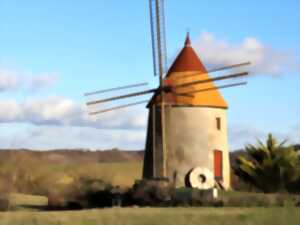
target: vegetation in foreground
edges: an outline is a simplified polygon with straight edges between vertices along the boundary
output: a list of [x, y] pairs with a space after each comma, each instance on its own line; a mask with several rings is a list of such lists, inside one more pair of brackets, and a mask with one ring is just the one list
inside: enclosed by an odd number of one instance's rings
[[[220, 192], [218, 200], [212, 200], [208, 197], [207, 199], [199, 190], [187, 189], [179, 189], [175, 192], [168, 192], [166, 189], [161, 192], [157, 192], [158, 189], [146, 189], [142, 186], [139, 186], [143, 188], [136, 189], [132, 194], [133, 199], [130, 199], [131, 203], [133, 200], [135, 204], [128, 204], [128, 198], [122, 205], [127, 204], [127, 206], [135, 207], [136, 205], [158, 207], [200, 207], [204, 208], [209, 206], [214, 208], [247, 207], [300, 207], [300, 195], [284, 194], [275, 194], [253, 193], [230, 191], [226, 191]], [[114, 205], [118, 207], [119, 203], [117, 202], [113, 203], [112, 198], [112, 192], [105, 191], [92, 193], [77, 197], [76, 199], [68, 198], [61, 202], [53, 202], [50, 208], [49, 207], [47, 198], [43, 196], [35, 196], [20, 194], [10, 194], [10, 206], [9, 211], [38, 211], [83, 209], [110, 207]], [[71, 200], [72, 205], [67, 204], [66, 200]]]
[[[160, 224], [192, 225], [196, 224], [211, 225], [233, 225], [263, 225], [267, 224], [278, 225], [298, 225], [300, 220], [299, 208], [291, 207], [288, 203], [283, 207], [243, 207], [235, 208], [237, 207], [209, 208], [204, 207], [198, 208], [189, 207], [161, 208], [136, 208], [138, 207], [126, 208], [94, 209], [90, 210], [72, 211], [58, 211], [36, 212], [36, 208], [31, 208], [25, 207], [31, 205], [39, 206], [46, 205], [45, 197], [39, 196], [33, 196], [18, 194], [12, 194], [14, 208], [21, 211], [6, 212], [0, 213], [0, 224], [4, 225], [93, 225], [127, 224], [134, 225], [150, 225]], [[226, 198], [231, 199], [232, 203], [237, 203], [235, 199], [244, 199], [244, 206], [264, 196], [270, 199], [275, 199], [274, 195], [250, 193], [230, 192], [225, 192], [220, 195]]]

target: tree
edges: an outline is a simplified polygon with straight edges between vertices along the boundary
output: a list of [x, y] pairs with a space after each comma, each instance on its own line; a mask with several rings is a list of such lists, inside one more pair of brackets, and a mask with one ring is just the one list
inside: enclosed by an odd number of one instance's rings
[[292, 146], [285, 146], [286, 140], [278, 144], [277, 140], [270, 134], [269, 134], [265, 144], [258, 140], [258, 145], [246, 145], [246, 156], [240, 156], [236, 159], [237, 165], [234, 171], [237, 176], [245, 182], [253, 185], [253, 186], [266, 193], [279, 192], [283, 192], [287, 191], [292, 192], [299, 190], [300, 184], [300, 164], [299, 155]]

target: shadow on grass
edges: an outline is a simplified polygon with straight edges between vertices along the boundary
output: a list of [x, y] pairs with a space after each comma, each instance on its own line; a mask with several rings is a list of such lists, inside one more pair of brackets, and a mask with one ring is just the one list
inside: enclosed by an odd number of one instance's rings
[[26, 204], [22, 204], [15, 207], [18, 208], [27, 209], [31, 210], [44, 211], [49, 211], [49, 207], [46, 205], [34, 205]]

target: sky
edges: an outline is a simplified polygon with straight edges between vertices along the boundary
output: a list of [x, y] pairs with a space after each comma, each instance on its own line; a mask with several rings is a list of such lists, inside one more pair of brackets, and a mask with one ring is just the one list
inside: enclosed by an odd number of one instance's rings
[[[157, 78], [153, 77], [152, 56], [148, 0], [119, 1], [115, 0], [103, 1], [45, 0], [41, 1], [33, 0], [20, 1], [16, 0], [0, 0], [0, 148], [30, 148], [40, 150], [59, 148], [72, 148], [105, 149], [116, 148], [132, 150], [144, 148], [147, 122], [147, 111], [143, 105], [94, 117], [88, 115], [89, 109], [84, 105], [87, 100], [83, 94], [87, 92], [112, 87], [148, 81], [150, 87], [155, 87]], [[168, 63], [171, 64], [183, 45], [188, 30], [190, 33], [193, 46], [208, 69], [214, 67], [251, 60], [251, 76], [247, 79], [248, 85], [244, 87], [225, 89], [221, 91], [229, 105], [228, 116], [228, 127], [230, 150], [238, 149], [249, 143], [255, 143], [256, 139], [264, 139], [270, 131], [280, 139], [288, 139], [289, 143], [300, 143], [300, 90], [300, 54], [299, 1], [293, 0], [282, 1], [276, 0], [252, 1], [232, 1], [214, 0], [208, 1], [190, 0], [184, 1], [166, 0], [165, 8]]]

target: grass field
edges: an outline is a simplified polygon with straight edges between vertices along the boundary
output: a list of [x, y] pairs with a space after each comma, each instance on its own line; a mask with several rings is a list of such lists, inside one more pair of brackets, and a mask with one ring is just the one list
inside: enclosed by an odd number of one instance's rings
[[40, 162], [28, 165], [21, 165], [21, 168], [16, 169], [8, 162], [0, 164], [0, 170], [2, 174], [0, 174], [0, 192], [12, 192], [32, 194], [36, 195], [47, 193], [55, 193], [64, 192], [70, 189], [70, 186], [76, 186], [81, 178], [93, 179], [95, 180], [100, 179], [115, 186], [131, 187], [137, 179], [141, 179], [142, 175], [142, 162], [138, 161], [132, 161], [130, 162], [95, 163], [71, 163], [55, 164]]
[[[10, 206], [10, 210], [17, 211], [37, 211], [38, 208], [47, 206], [48, 202], [48, 198], [44, 196], [36, 196], [23, 194], [13, 193], [9, 195]], [[0, 225], [2, 225], [1, 222]]]
[[112, 163], [98, 163], [82, 165], [81, 164], [79, 168], [77, 165], [68, 166], [64, 168], [61, 168], [61, 171], [65, 171], [69, 174], [74, 173], [74, 176], [81, 176], [85, 177], [88, 176], [94, 178], [100, 178], [105, 181], [110, 183], [113, 185], [117, 185], [131, 187], [134, 183], [136, 179], [141, 179], [142, 175], [142, 162], [138, 162]]
[[63, 180], [67, 177], [84, 177], [99, 178], [114, 185], [128, 186], [132, 186], [135, 180], [141, 178], [142, 174], [142, 162], [138, 161], [131, 162], [121, 162], [99, 163], [91, 163], [69, 164], [65, 164], [55, 165], [51, 164], [41, 165], [41, 169], [37, 164], [35, 169], [39, 169], [48, 175], [53, 176], [53, 178], [59, 179], [64, 184]]
[[[42, 196], [34, 196], [19, 194], [12, 194], [10, 197], [13, 207], [16, 207], [17, 211], [7, 212], [0, 213], [0, 225], [108, 225], [112, 224], [121, 225], [153, 225], [157, 224], [164, 225], [194, 225], [198, 224], [209, 225], [268, 225], [298, 225], [300, 220], [300, 209], [294, 207], [268, 208], [259, 207], [247, 208], [232, 208], [228, 207], [222, 208], [136, 208], [121, 208], [101, 209], [77, 211], [62, 211], [58, 212], [34, 211], [34, 209], [27, 208], [26, 205], [31, 206], [41, 206], [46, 205], [46, 198]], [[229, 195], [239, 195], [242, 193], [229, 193]]]
[[16, 212], [0, 213], [0, 224], [3, 225], [108, 225], [112, 224], [117, 225], [153, 225], [157, 224], [164, 225], [194, 225], [198, 224], [209, 225], [266, 225], [299, 225], [300, 217], [300, 209], [294, 208], [207, 208], [114, 208], [112, 209], [59, 212]]

